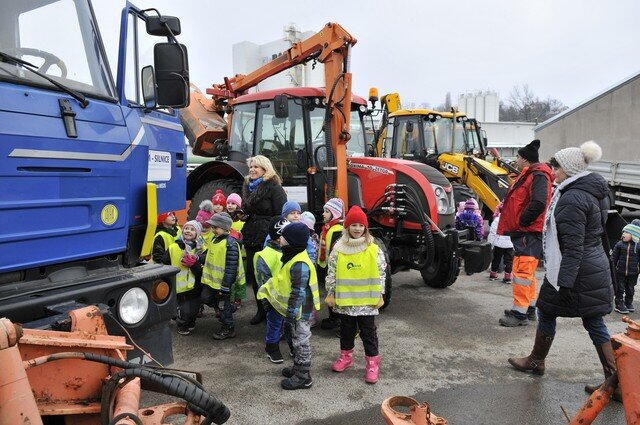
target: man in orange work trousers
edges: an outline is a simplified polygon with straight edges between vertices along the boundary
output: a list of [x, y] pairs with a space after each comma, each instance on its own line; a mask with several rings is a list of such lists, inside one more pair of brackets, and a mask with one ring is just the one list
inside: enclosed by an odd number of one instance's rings
[[513, 306], [504, 312], [504, 316], [499, 321], [500, 325], [509, 327], [524, 326], [530, 321], [536, 321], [537, 282], [535, 274], [539, 261], [542, 257], [542, 234], [545, 215], [551, 198], [551, 184], [553, 177], [551, 169], [545, 164], [539, 163], [539, 153], [540, 141], [536, 139], [527, 145], [519, 149], [516, 161], [520, 174], [507, 193], [505, 198], [497, 233], [501, 235], [509, 235], [514, 246], [515, 254], [512, 274]]

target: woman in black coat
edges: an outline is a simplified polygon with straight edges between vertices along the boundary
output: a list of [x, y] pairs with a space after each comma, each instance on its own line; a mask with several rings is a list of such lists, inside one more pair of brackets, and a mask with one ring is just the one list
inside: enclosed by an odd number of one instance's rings
[[[253, 258], [256, 253], [263, 249], [264, 242], [268, 233], [269, 224], [272, 219], [280, 216], [282, 208], [287, 199], [286, 194], [281, 185], [281, 180], [275, 171], [271, 162], [266, 156], [258, 155], [247, 160], [249, 168], [249, 174], [245, 179], [242, 191], [242, 201], [243, 209], [247, 217], [242, 231], [243, 243], [247, 256], [247, 264], [246, 279], [251, 285], [256, 296], [258, 289], [253, 267]], [[264, 320], [265, 314], [261, 302], [256, 301], [258, 311], [249, 323], [258, 324]]]
[[[550, 161], [558, 184], [547, 213], [543, 238], [546, 272], [537, 303], [539, 321], [533, 350], [528, 357], [508, 359], [509, 363], [518, 370], [542, 375], [544, 371], [544, 361], [554, 338], [557, 317], [580, 317], [597, 351], [607, 378], [616, 370], [609, 334], [602, 316], [610, 313], [613, 296], [610, 263], [603, 244], [607, 244], [604, 231], [609, 203], [609, 188], [603, 177], [598, 174], [587, 171], [588, 164], [599, 159], [601, 155], [601, 148], [595, 142], [586, 142], [579, 148], [567, 148], [557, 152]], [[592, 392], [595, 387], [587, 386], [586, 390]]]

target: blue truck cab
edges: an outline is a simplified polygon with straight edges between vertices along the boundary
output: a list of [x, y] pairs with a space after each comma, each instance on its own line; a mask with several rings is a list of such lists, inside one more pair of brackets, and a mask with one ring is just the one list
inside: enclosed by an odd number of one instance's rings
[[160, 15], [156, 9], [140, 10], [128, 2], [122, 12], [116, 81], [112, 76], [90, 0], [3, 0], [0, 18], [0, 317], [6, 317], [27, 327], [65, 330], [67, 311], [82, 305], [100, 305], [111, 333], [130, 336], [144, 351], [131, 351], [130, 361], [148, 362], [145, 351], [164, 364], [172, 362], [170, 320], [176, 314], [175, 276], [177, 268], [143, 261], [151, 252], [158, 213], [184, 209], [186, 185], [185, 138], [176, 110], [188, 105], [188, 69], [186, 48], [176, 41], [181, 29], [178, 18]]

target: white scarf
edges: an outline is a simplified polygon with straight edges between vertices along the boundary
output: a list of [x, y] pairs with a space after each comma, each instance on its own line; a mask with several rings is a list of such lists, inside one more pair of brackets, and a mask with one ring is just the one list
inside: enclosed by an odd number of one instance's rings
[[556, 221], [555, 222], [554, 212], [561, 195], [561, 190], [570, 184], [592, 172], [584, 171], [568, 178], [559, 185], [556, 188], [546, 213], [543, 230], [543, 249], [545, 261], [546, 275], [547, 281], [557, 290], [559, 289], [558, 284], [558, 279], [562, 258], [557, 232]]

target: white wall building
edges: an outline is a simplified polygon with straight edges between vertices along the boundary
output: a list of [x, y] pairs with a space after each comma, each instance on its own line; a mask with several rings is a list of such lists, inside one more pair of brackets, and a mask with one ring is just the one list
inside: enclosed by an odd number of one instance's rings
[[[263, 44], [258, 44], [248, 41], [236, 43], [232, 46], [233, 68], [233, 74], [247, 74], [264, 65], [274, 59], [283, 52], [291, 47], [293, 43], [303, 40], [315, 33], [311, 31], [303, 32], [292, 23], [283, 27], [283, 37], [279, 39]], [[311, 61], [304, 65], [299, 65], [269, 78], [248, 91], [254, 92], [286, 87], [300, 87], [304, 86], [321, 87], [325, 86], [323, 64], [317, 63], [313, 66]]]
[[534, 139], [534, 131], [535, 123], [521, 122], [501, 122], [499, 119], [499, 96], [495, 91], [486, 91], [469, 92], [458, 95], [458, 110], [465, 113], [468, 117], [476, 119], [480, 124], [483, 130], [485, 130], [488, 142], [488, 147], [495, 147], [499, 151], [501, 155], [507, 158], [515, 157], [518, 148], [524, 146]]

